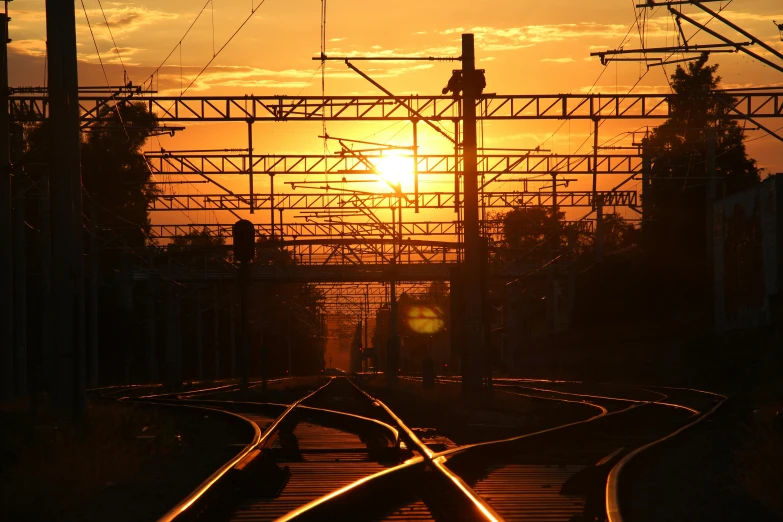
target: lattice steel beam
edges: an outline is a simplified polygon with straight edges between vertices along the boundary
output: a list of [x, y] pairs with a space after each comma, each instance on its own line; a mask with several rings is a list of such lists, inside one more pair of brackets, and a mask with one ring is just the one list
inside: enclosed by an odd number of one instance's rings
[[[304, 222], [298, 223], [277, 224], [274, 228], [275, 237], [287, 240], [302, 238], [312, 238], [316, 239], [329, 238], [372, 237], [389, 236], [387, 227], [383, 227], [376, 223], [329, 222], [323, 223]], [[230, 241], [233, 224], [197, 224], [150, 224], [150, 236], [157, 239], [173, 239], [180, 236], [200, 233], [204, 231], [212, 237], [223, 237]], [[402, 222], [403, 237], [454, 237], [461, 233], [461, 225], [455, 221], [446, 221], [442, 222]], [[503, 223], [495, 220], [480, 223], [482, 231], [485, 235], [503, 234]], [[576, 227], [580, 232], [592, 233], [595, 223], [591, 220], [565, 221], [564, 224], [569, 227]], [[271, 237], [273, 230], [271, 224], [255, 224], [257, 236]]]
[[[398, 208], [401, 203], [404, 208], [413, 209], [416, 201], [413, 194], [405, 194], [406, 197], [400, 198], [393, 194], [360, 194], [335, 192], [337, 193], [292, 193], [271, 195], [267, 194], [255, 194], [255, 210], [344, 210], [361, 208], [386, 209]], [[250, 196], [245, 194], [175, 194], [160, 196], [151, 201], [149, 209], [153, 211], [207, 210], [211, 211], [224, 210], [250, 210]], [[594, 207], [596, 197], [606, 206], [615, 206], [636, 207], [638, 203], [638, 195], [636, 191], [599, 191], [595, 193], [588, 191], [557, 192], [556, 205], [563, 207]], [[552, 206], [554, 195], [550, 192], [512, 192], [486, 192], [480, 195], [479, 205], [485, 208], [515, 208], [529, 206]], [[418, 209], [453, 208], [455, 195], [451, 193], [418, 193]]]
[[[563, 174], [628, 174], [641, 172], [643, 158], [639, 155], [601, 155], [597, 157], [597, 169], [593, 168], [593, 155], [535, 154], [489, 154], [479, 156], [478, 171], [484, 174], [536, 174], [556, 172]], [[366, 175], [371, 174], [359, 158], [339, 155], [253, 155], [252, 160], [253, 174], [294, 174], [298, 175], [325, 174], [343, 175], [352, 174]], [[151, 171], [155, 174], [248, 174], [250, 162], [248, 155], [232, 153], [222, 154], [186, 154], [162, 152], [145, 153]], [[417, 155], [418, 174], [435, 174], [454, 176], [454, 154]], [[400, 158], [410, 161], [413, 167], [414, 155], [399, 155]], [[374, 161], [382, 156], [366, 155], [367, 160]], [[458, 160], [460, 173], [464, 169], [461, 155]]]
[[[460, 99], [447, 96], [337, 96], [331, 97], [309, 96], [139, 96], [126, 98], [146, 105], [148, 110], [157, 115], [160, 122], [215, 121], [316, 121], [322, 120], [405, 121], [422, 117], [430, 121], [450, 121], [460, 118]], [[561, 94], [523, 95], [484, 95], [477, 100], [478, 119], [492, 120], [569, 119], [614, 119], [669, 118], [672, 95], [652, 94], [611, 95], [607, 94]], [[739, 118], [746, 116], [761, 118], [783, 116], [783, 92], [742, 92], [733, 93]], [[40, 95], [17, 95], [10, 98], [9, 109], [13, 121], [40, 121], [48, 117], [48, 100]], [[84, 95], [78, 98], [84, 125], [110, 117], [110, 111], [103, 110], [116, 102], [105, 96]]]

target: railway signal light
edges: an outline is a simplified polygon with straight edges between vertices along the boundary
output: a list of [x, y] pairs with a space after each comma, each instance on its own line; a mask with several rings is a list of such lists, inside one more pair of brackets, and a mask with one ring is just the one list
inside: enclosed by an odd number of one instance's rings
[[255, 252], [255, 229], [252, 223], [248, 220], [240, 219], [233, 225], [232, 230], [234, 245], [234, 255], [235, 261], [244, 264], [248, 263], [253, 260]]

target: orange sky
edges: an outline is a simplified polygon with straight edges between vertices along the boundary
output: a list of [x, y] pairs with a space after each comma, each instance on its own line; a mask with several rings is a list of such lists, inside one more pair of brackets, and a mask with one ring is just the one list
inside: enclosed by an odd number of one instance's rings
[[[466, 0], [396, 1], [328, 0], [327, 54], [459, 55], [460, 32], [476, 33], [478, 66], [487, 69], [487, 91], [507, 94], [588, 92], [625, 93], [635, 84], [634, 92], [669, 92], [663, 68], [629, 63], [602, 65], [589, 52], [619, 47], [628, 33], [625, 48], [640, 46], [632, 0], [605, 0], [600, 2], [509, 0], [485, 1]], [[231, 35], [259, 1], [212, 0], [179, 46], [180, 39], [204, 5], [204, 1], [102, 2], [120, 53], [117, 57], [97, 0], [84, 0], [110, 84], [122, 83], [121, 57], [130, 79], [139, 85], [174, 50], [161, 69], [156, 85], [162, 93], [179, 94]], [[310, 60], [320, 49], [320, 0], [268, 0], [185, 94], [321, 95], [320, 63]], [[40, 85], [44, 82], [45, 20], [43, 0], [11, 3], [10, 85]], [[484, 129], [487, 147], [545, 147], [559, 153], [590, 152], [591, 140], [579, 149], [589, 134], [591, 122], [486, 122]], [[357, 62], [359, 66], [394, 93], [438, 94], [448, 79], [454, 64]], [[255, 153], [321, 153], [320, 123], [264, 123], [256, 126]], [[245, 124], [191, 124], [175, 137], [149, 141], [148, 149], [245, 147]], [[778, 0], [735, 0], [722, 14], [783, 51], [773, 19], [783, 20], [783, 7]], [[783, 75], [740, 55], [716, 55], [726, 87], [783, 85]], [[331, 135], [410, 145], [410, 123], [330, 123], [327, 130]], [[106, 85], [80, 1], [76, 2], [81, 85]], [[376, 89], [337, 61], [327, 67], [325, 90], [327, 94], [379, 94]], [[783, 172], [783, 146], [775, 140], [750, 131], [749, 151], [770, 172]], [[676, 32], [670, 18], [658, 8], [647, 23], [647, 46], [673, 44]], [[654, 125], [656, 121], [606, 122], [599, 134], [602, 142], [622, 132]], [[420, 126], [421, 153], [448, 151], [445, 140]], [[233, 221], [233, 217], [168, 214], [157, 218], [160, 222]], [[234, 177], [224, 181], [241, 193], [247, 181]], [[422, 179], [422, 191], [440, 188], [434, 180]], [[268, 179], [256, 182], [260, 192], [268, 188]], [[614, 186], [618, 178], [602, 180], [603, 186]], [[199, 184], [190, 190], [217, 192]], [[511, 183], [495, 190], [516, 190]], [[438, 219], [423, 212], [417, 219]], [[711, 40], [700, 36], [695, 40], [702, 43]], [[774, 120], [772, 129], [783, 124]], [[453, 219], [452, 213], [439, 219]]]

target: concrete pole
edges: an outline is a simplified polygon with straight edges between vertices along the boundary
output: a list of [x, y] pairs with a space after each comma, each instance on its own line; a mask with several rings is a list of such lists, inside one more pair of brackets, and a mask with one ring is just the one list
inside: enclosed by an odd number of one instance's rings
[[[12, 206], [10, 144], [10, 120], [8, 112], [8, 69], [7, 58], [8, 18], [6, 14], [0, 14], [0, 27], [2, 42], [0, 46], [0, 98], [2, 105], [0, 112], [0, 237], [12, 238]], [[10, 248], [0, 249], [0, 353], [2, 357], [0, 363], [0, 400], [10, 400], [15, 396], [13, 326], [13, 254]]]
[[475, 64], [474, 34], [462, 34], [463, 134], [463, 147], [464, 169], [463, 177], [464, 205], [465, 256], [463, 265], [465, 272], [465, 341], [463, 353], [462, 389], [468, 393], [482, 389], [482, 356], [484, 348], [483, 323], [483, 306], [481, 274], [481, 258], [482, 252], [479, 232], [478, 193], [476, 106], [477, 96]]
[[58, 312], [52, 315], [52, 341], [56, 341], [58, 375], [56, 396], [59, 404], [58, 414], [61, 419], [80, 420], [85, 412], [84, 278], [82, 224], [82, 196], [80, 162], [80, 133], [75, 18], [74, 3], [55, 0], [46, 0], [48, 59], [48, 79], [50, 165], [57, 170], [50, 180], [52, 225], [52, 259], [57, 261], [52, 266], [52, 308]]

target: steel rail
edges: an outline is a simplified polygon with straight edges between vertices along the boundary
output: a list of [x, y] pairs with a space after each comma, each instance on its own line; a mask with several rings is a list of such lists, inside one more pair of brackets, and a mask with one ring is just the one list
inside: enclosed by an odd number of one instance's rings
[[409, 439], [416, 446], [418, 450], [426, 459], [458, 488], [460, 489], [478, 511], [483, 515], [486, 520], [497, 522], [503, 520], [500, 516], [458, 476], [442, 464], [446, 459], [437, 455], [424, 444], [415, 434], [385, 403], [372, 396], [360, 388], [351, 380], [349, 380], [354, 387], [369, 399], [381, 406], [384, 410], [404, 432]]
[[696, 419], [666, 436], [638, 448], [624, 456], [611, 470], [607, 478], [605, 498], [608, 522], [625, 522], [621, 512], [619, 494], [619, 481], [622, 472], [631, 460], [640, 454], [657, 445], [673, 438], [690, 428], [698, 424], [711, 415], [722, 405], [725, 403], [728, 397], [708, 391], [685, 388], [670, 388], [699, 392], [723, 398], [709, 410]]
[[182, 515], [200, 498], [232, 469], [256, 449], [265, 443], [280, 424], [296, 407], [300, 403], [326, 388], [332, 382], [330, 381], [306, 396], [294, 402], [279, 416], [278, 416], [262, 435], [257, 425], [248, 419], [237, 414], [233, 414], [252, 423], [258, 431], [258, 437], [254, 437], [253, 442], [245, 447], [240, 453], [225, 464], [209, 477], [183, 500], [157, 520], [160, 522], [172, 522]]

